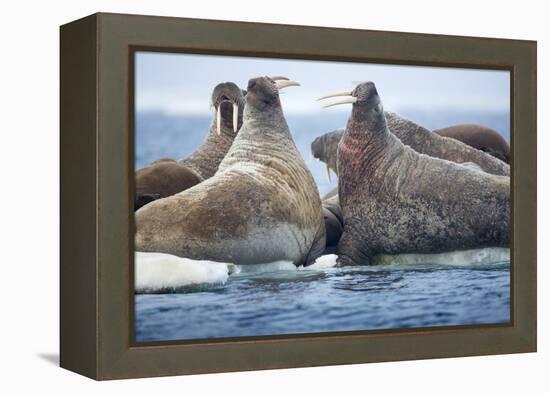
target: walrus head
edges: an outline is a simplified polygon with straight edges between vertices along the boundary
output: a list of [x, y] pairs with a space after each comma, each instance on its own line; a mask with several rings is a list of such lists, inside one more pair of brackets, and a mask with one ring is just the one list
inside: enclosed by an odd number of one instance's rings
[[222, 132], [231, 136], [233, 136], [240, 128], [242, 124], [242, 118], [245, 101], [244, 96], [246, 95], [246, 91], [241, 90], [234, 82], [225, 82], [217, 85], [212, 92], [211, 103], [216, 113], [216, 131], [219, 136]]
[[311, 144], [311, 152], [314, 158], [320, 160], [324, 162], [326, 162], [327, 158], [326, 147], [326, 142], [327, 136], [328, 135], [324, 134], [320, 136], [314, 139], [314, 140]]
[[329, 182], [331, 181], [330, 170], [334, 171], [334, 173], [338, 174], [337, 167], [337, 156], [338, 144], [344, 131], [342, 128], [334, 131], [326, 133], [316, 138], [311, 144], [311, 152], [314, 158], [319, 160], [326, 164], [326, 169]]
[[261, 111], [267, 108], [275, 106], [280, 106], [279, 91], [280, 90], [286, 87], [293, 86], [300, 86], [299, 82], [292, 81], [288, 78], [283, 76], [274, 76], [270, 77], [266, 76], [267, 77], [261, 77], [250, 79], [248, 83], [246, 99], [246, 106], [256, 111]]
[[[351, 91], [333, 93], [319, 98], [318, 100], [335, 97], [345, 97], [324, 106], [326, 108], [343, 104], [353, 104], [352, 114], [347, 129], [352, 131], [356, 128], [358, 130], [362, 129], [375, 130], [386, 130], [386, 122], [382, 102], [378, 94], [375, 84], [369, 81], [359, 84]], [[357, 122], [367, 126], [365, 127], [353, 127]]]

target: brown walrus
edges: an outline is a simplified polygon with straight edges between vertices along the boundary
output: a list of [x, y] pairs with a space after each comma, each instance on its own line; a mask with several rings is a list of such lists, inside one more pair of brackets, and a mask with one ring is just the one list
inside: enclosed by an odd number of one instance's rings
[[475, 124], [460, 124], [444, 128], [434, 130], [434, 132], [444, 137], [449, 137], [460, 141], [470, 146], [487, 153], [509, 164], [510, 160], [510, 147], [504, 138], [496, 131], [490, 128]]
[[311, 144], [311, 152], [313, 157], [325, 163], [326, 165], [326, 169], [329, 182], [331, 182], [330, 172], [331, 170], [336, 174], [338, 174], [337, 167], [337, 154], [338, 144], [344, 131], [342, 128], [334, 131], [325, 133], [314, 139], [314, 140]]
[[[510, 169], [507, 163], [483, 152], [483, 150], [462, 141], [441, 136], [393, 112], [386, 112], [386, 119], [389, 130], [401, 140], [404, 144], [409, 146], [418, 152], [458, 163], [473, 163], [486, 172], [498, 175], [510, 175]], [[338, 175], [337, 160], [337, 154], [338, 144], [344, 132], [344, 128], [323, 134], [316, 138], [311, 145], [311, 150], [314, 157], [324, 162], [327, 166], [327, 171], [333, 170]]]
[[189, 188], [213, 176], [222, 160], [229, 149], [242, 123], [242, 116], [244, 105], [243, 91], [235, 84], [231, 82], [217, 84], [212, 93], [211, 102], [216, 114], [213, 120], [205, 142], [195, 150], [192, 154], [178, 162], [169, 158], [160, 159], [137, 171], [135, 176], [136, 186], [136, 196], [134, 210], [138, 209], [152, 200], [169, 196]]
[[313, 262], [325, 248], [325, 227], [321, 212], [321, 201], [313, 178], [294, 143], [283, 114], [278, 89], [298, 84], [280, 77], [274, 78], [263, 77], [250, 80], [248, 84], [243, 126], [214, 176], [189, 189], [167, 198], [156, 200], [136, 212], [136, 234], [135, 243], [137, 251], [162, 252], [184, 257], [242, 264], [256, 264], [284, 260], [291, 261], [298, 265]]
[[[419, 152], [444, 159], [454, 161], [472, 169], [482, 170], [480, 165], [466, 160], [470, 159], [475, 160], [486, 168], [497, 174], [508, 173], [510, 167], [501, 164], [491, 157], [486, 157], [486, 154], [472, 153], [476, 146], [467, 147], [459, 149], [460, 144], [432, 134], [428, 130], [409, 120], [403, 118], [396, 113], [386, 112], [386, 119], [390, 132], [401, 138], [403, 142]], [[337, 159], [338, 144], [345, 130], [339, 129], [324, 134], [316, 138], [311, 145], [312, 155], [326, 164], [328, 173], [332, 171], [338, 175]], [[341, 218], [337, 199], [332, 197], [338, 193], [337, 186], [322, 198], [324, 218], [326, 223], [327, 241], [327, 252], [331, 252], [336, 246], [342, 233], [342, 227], [337, 224]], [[472, 126], [472, 130], [476, 128], [481, 126]]]
[[178, 164], [174, 159], [164, 158], [156, 161], [136, 172], [136, 194], [134, 208], [135, 211], [156, 199], [167, 197], [197, 184], [201, 181], [196, 173], [183, 166]]
[[470, 169], [453, 162], [421, 154], [403, 143], [389, 129], [380, 98], [373, 82], [366, 82], [359, 85], [342, 100], [333, 104], [352, 103], [353, 108], [338, 149], [339, 197], [344, 226], [344, 231], [337, 247], [338, 265], [370, 264], [373, 256], [381, 254], [432, 253], [496, 246], [508, 247], [510, 238], [510, 178]]

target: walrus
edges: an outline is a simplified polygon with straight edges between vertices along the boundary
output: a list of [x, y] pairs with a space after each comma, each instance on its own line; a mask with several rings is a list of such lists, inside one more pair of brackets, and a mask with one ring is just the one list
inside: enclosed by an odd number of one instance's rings
[[432, 131], [443, 137], [449, 137], [460, 141], [470, 146], [487, 153], [499, 159], [504, 162], [509, 164], [510, 160], [510, 147], [504, 138], [496, 131], [490, 128], [475, 124], [461, 124], [439, 129]]
[[282, 260], [291, 261], [297, 265], [312, 263], [323, 252], [325, 245], [325, 226], [323, 221], [320, 197], [313, 179], [293, 140], [284, 116], [279, 96], [279, 89], [299, 84], [282, 77], [262, 77], [251, 79], [248, 84], [242, 127], [214, 176], [191, 188], [167, 198], [156, 200], [137, 211], [135, 219], [136, 229], [135, 245], [137, 251], [161, 252], [189, 258], [241, 264], [258, 264]]
[[331, 175], [330, 177], [331, 170], [336, 174], [338, 174], [337, 167], [337, 152], [338, 144], [344, 131], [342, 128], [331, 132], [326, 133], [316, 138], [311, 144], [311, 153], [314, 158], [320, 160], [326, 164], [326, 171], [329, 182], [331, 182]]
[[135, 175], [136, 191], [134, 211], [155, 199], [167, 197], [189, 188], [213, 176], [232, 143], [242, 124], [245, 91], [241, 90], [235, 83], [225, 82], [217, 85], [212, 92], [211, 104], [215, 111], [215, 115], [204, 143], [187, 157], [177, 161], [170, 158], [162, 158], [137, 171]]
[[[492, 174], [509, 176], [510, 169], [508, 164], [482, 150], [456, 139], [441, 136], [437, 133], [432, 132], [410, 120], [404, 118], [393, 112], [386, 112], [386, 120], [390, 131], [404, 143], [420, 153], [426, 154], [430, 156], [468, 165], [475, 164], [484, 171]], [[339, 129], [319, 136], [310, 144], [313, 157], [322, 160], [327, 166], [327, 172], [331, 170], [338, 175], [337, 160], [337, 154], [338, 144], [345, 130]]]
[[136, 193], [134, 207], [134, 211], [157, 199], [167, 197], [197, 184], [201, 181], [201, 178], [193, 171], [181, 165], [175, 160], [167, 158], [162, 158], [144, 167], [137, 171], [135, 177], [136, 181], [135, 186]]
[[215, 175], [220, 164], [229, 150], [243, 122], [243, 111], [245, 104], [244, 96], [246, 92], [242, 90], [235, 84], [231, 82], [226, 82], [216, 86], [212, 94], [212, 105], [215, 109], [216, 115], [212, 122], [206, 141], [189, 156], [180, 160], [179, 163], [196, 172], [203, 181]]
[[337, 194], [322, 200], [322, 212], [325, 225], [326, 239], [324, 254], [332, 254], [335, 252], [342, 233], [344, 229], [343, 223], [343, 219]]
[[[482, 154], [471, 152], [478, 147], [473, 146], [469, 148], [460, 144], [432, 134], [426, 129], [411, 121], [403, 118], [396, 113], [386, 112], [386, 119], [390, 132], [396, 129], [395, 135], [402, 138], [403, 142], [419, 152], [437, 157], [454, 161], [465, 167], [477, 170], [483, 170], [479, 164], [484, 163], [483, 167], [498, 174], [510, 173], [506, 165], [501, 165], [492, 158]], [[341, 214], [339, 210], [338, 199], [333, 197], [338, 194], [338, 188], [335, 187], [322, 197], [323, 211], [327, 234], [326, 253], [332, 252], [337, 245], [344, 228], [339, 223], [341, 219]], [[329, 175], [331, 170], [338, 175], [337, 162], [338, 145], [344, 133], [345, 129], [338, 129], [318, 137], [311, 143], [311, 150], [313, 157], [325, 163]], [[465, 160], [469, 159], [475, 159], [478, 163]]]
[[381, 254], [432, 253], [488, 247], [508, 247], [510, 238], [510, 178], [470, 169], [453, 162], [419, 153], [405, 144], [390, 131], [380, 98], [373, 82], [366, 82], [358, 85], [353, 91], [330, 96], [348, 96], [330, 105], [350, 103], [354, 105], [338, 148], [339, 198], [343, 220], [344, 231], [337, 246], [338, 261], [339, 266], [371, 264], [373, 256]]

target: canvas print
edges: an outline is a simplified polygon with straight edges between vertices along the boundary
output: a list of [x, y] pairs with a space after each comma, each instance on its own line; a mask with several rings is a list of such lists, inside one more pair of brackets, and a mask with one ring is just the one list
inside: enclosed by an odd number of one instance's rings
[[134, 338], [137, 343], [423, 328], [510, 324], [510, 242], [511, 238], [510, 159], [510, 72], [495, 70], [137, 51], [134, 55], [135, 216], [134, 307]]

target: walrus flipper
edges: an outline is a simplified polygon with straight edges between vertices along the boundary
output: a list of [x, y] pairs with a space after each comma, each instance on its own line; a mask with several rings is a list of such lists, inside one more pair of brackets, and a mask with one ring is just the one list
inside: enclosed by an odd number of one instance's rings
[[337, 252], [338, 257], [336, 266], [339, 267], [363, 265], [370, 265], [372, 254], [371, 250], [365, 250], [361, 242], [355, 241], [345, 229], [338, 243]]

